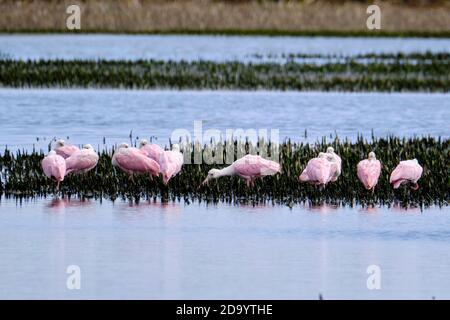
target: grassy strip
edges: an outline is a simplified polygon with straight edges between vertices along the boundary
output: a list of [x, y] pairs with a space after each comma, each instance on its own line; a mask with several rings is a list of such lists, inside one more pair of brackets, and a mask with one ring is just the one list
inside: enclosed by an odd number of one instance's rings
[[30, 61], [0, 60], [0, 85], [7, 87], [88, 87], [111, 88], [163, 88], [186, 89], [236, 89], [255, 90], [259, 89], [280, 90], [362, 91], [428, 91], [449, 92], [450, 85], [449, 63], [437, 61], [409, 64], [400, 62], [387, 64], [379, 63], [363, 64], [351, 61], [344, 63], [331, 63], [320, 65], [289, 62], [284, 64], [270, 63], [249, 64], [238, 62], [219, 63], [207, 61], [186, 62], [160, 61], [108, 61], [104, 60], [94, 61], [75, 60], [71, 61], [54, 60], [46, 61]]
[[332, 59], [345, 59], [349, 61], [356, 61], [362, 59], [367, 59], [377, 61], [390, 60], [396, 62], [408, 62], [411, 60], [421, 61], [440, 62], [450, 64], [450, 52], [432, 52], [428, 51], [426, 52], [418, 52], [404, 53], [400, 52], [396, 53], [367, 53], [348, 56], [337, 54], [318, 54], [296, 53], [285, 53], [280, 55], [274, 54], [270, 54], [266, 55], [258, 54], [251, 55], [252, 57], [261, 59], [265, 58], [300, 59], [325, 59], [323, 60]]
[[133, 31], [117, 31], [93, 29], [74, 30], [60, 29], [1, 29], [0, 34], [97, 34], [152, 35], [195, 35], [226, 36], [248, 36], [293, 37], [361, 37], [378, 38], [382, 37], [395, 38], [450, 38], [450, 31], [446, 30], [438, 31], [419, 31], [421, 30], [399, 31], [367, 30], [344, 31], [338, 30], [268, 30], [260, 29], [256, 30], [224, 29], [212, 29], [208, 30], [194, 29], [153, 30]]
[[[100, 153], [100, 160], [96, 169], [84, 175], [67, 177], [62, 185], [63, 196], [76, 196], [115, 199], [120, 198], [138, 201], [143, 199], [184, 200], [188, 203], [192, 201], [202, 201], [240, 203], [265, 203], [270, 202], [290, 205], [305, 202], [318, 203], [322, 202], [352, 205], [356, 203], [367, 205], [400, 203], [404, 205], [428, 206], [433, 204], [448, 205], [450, 197], [450, 141], [432, 138], [416, 138], [404, 139], [391, 137], [367, 141], [360, 138], [355, 142], [335, 140], [329, 144], [325, 139], [314, 144], [297, 144], [286, 141], [279, 146], [280, 162], [283, 171], [278, 175], [257, 180], [253, 188], [248, 188], [239, 177], [225, 177], [213, 182], [208, 186], [198, 188], [211, 168], [225, 166], [206, 164], [185, 164], [181, 173], [172, 179], [167, 187], [163, 185], [160, 177], [152, 180], [145, 176], [137, 177], [133, 183], [126, 175], [111, 166], [111, 152], [104, 151]], [[42, 152], [18, 152], [14, 154], [7, 150], [0, 157], [0, 194], [22, 198], [44, 196], [55, 193], [55, 184], [44, 176], [41, 168]], [[309, 159], [315, 156], [331, 144], [343, 160], [343, 172], [336, 183], [332, 183], [324, 190], [320, 190], [313, 186], [299, 183], [297, 179]], [[420, 189], [414, 192], [405, 186], [395, 191], [389, 184], [389, 175], [399, 161], [416, 157], [424, 169], [423, 176], [419, 181]], [[375, 193], [366, 191], [358, 180], [356, 174], [356, 164], [373, 149], [382, 163], [382, 173]], [[254, 146], [248, 143], [242, 144], [228, 142], [236, 155], [236, 150], [251, 150]], [[222, 152], [226, 158], [227, 145], [210, 145], [208, 150], [215, 152]], [[267, 150], [268, 154], [273, 150], [273, 144], [260, 142], [260, 150]], [[185, 154], [191, 154], [192, 163], [194, 158], [194, 145], [188, 145], [184, 150]]]

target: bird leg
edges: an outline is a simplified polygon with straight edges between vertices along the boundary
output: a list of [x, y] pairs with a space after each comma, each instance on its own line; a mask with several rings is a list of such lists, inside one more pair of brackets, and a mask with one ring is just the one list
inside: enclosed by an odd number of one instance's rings
[[413, 190], [418, 190], [419, 188], [419, 187], [418, 183], [413, 183], [411, 187]]
[[131, 173], [129, 176], [129, 181], [130, 181], [134, 184], [135, 184], [134, 177], [133, 173], [132, 175]]

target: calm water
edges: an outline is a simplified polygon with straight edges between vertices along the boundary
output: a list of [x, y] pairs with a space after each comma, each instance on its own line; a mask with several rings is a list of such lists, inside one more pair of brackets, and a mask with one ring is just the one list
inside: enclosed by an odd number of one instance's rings
[[[450, 209], [433, 207], [423, 211], [381, 208], [371, 209], [297, 206], [293, 208], [266, 206], [258, 207], [172, 203], [143, 203], [133, 206], [123, 202], [71, 201], [42, 199], [21, 203], [0, 197], [0, 298], [74, 298], [221, 299], [317, 299], [319, 292], [326, 298], [392, 299], [397, 298], [450, 299]], [[313, 92], [154, 91], [29, 89], [0, 89], [0, 153], [6, 145], [13, 149], [46, 148], [52, 137], [63, 137], [76, 144], [89, 143], [99, 146], [128, 141], [131, 129], [134, 137], [155, 137], [160, 145], [166, 145], [175, 129], [185, 129], [195, 140], [194, 121], [202, 121], [203, 135], [207, 129], [218, 129], [222, 134], [227, 129], [278, 129], [279, 137], [311, 142], [329, 134], [355, 139], [358, 133], [370, 138], [372, 131], [378, 138], [390, 134], [400, 136], [425, 135], [450, 137], [450, 94], [327, 93]], [[0, 35], [0, 55], [20, 59], [96, 59], [231, 60], [251, 61], [256, 53], [264, 56], [291, 53], [353, 54], [376, 52], [450, 52], [450, 39], [344, 38], [100, 35]], [[367, 290], [367, 269], [369, 265], [378, 265], [381, 271], [381, 290]], [[81, 270], [81, 290], [67, 290], [68, 265], [78, 265]]]
[[7, 145], [12, 148], [24, 148], [31, 149], [34, 143], [38, 148], [46, 148], [52, 137], [69, 137], [69, 141], [76, 144], [90, 143], [95, 146], [102, 145], [104, 136], [107, 146], [129, 140], [130, 129], [134, 136], [145, 137], [156, 136], [159, 144], [166, 145], [175, 129], [186, 129], [194, 139], [194, 121], [202, 121], [204, 140], [210, 140], [205, 134], [207, 129], [219, 129], [223, 135], [226, 129], [267, 129], [270, 137], [270, 129], [278, 129], [280, 140], [289, 137], [297, 141], [313, 142], [325, 135], [336, 134], [353, 139], [360, 133], [370, 138], [372, 130], [380, 137], [392, 134], [399, 136], [426, 135], [450, 137], [448, 121], [450, 117], [450, 94], [403, 93], [399, 94], [379, 93], [261, 92], [207, 91], [137, 91], [113, 90], [42, 90], [0, 89], [0, 151]]
[[104, 35], [100, 34], [90, 35], [9, 35], [1, 34], [0, 39], [0, 53], [16, 59], [110, 59], [114, 60], [119, 59], [135, 60], [141, 59], [176, 60], [194, 60], [203, 59], [216, 61], [237, 60], [247, 61], [254, 60], [253, 55], [258, 54], [265, 56], [270, 55], [279, 55], [289, 53], [353, 55], [363, 53], [372, 53], [423, 52], [427, 51], [436, 52], [450, 52], [450, 39], [387, 38], [315, 37], [276, 37], [254, 36], [205, 36], [183, 35]]
[[[359, 209], [324, 207], [272, 207], [218, 206], [148, 203], [132, 206], [126, 203], [65, 201], [47, 199], [18, 204], [14, 201], [2, 199], [0, 206], [0, 298], [100, 298], [203, 299], [256, 298], [317, 299], [319, 292], [326, 298], [390, 299], [397, 298], [450, 299], [450, 228], [449, 209], [430, 208], [425, 211], [376, 208], [369, 211]], [[81, 290], [68, 290], [66, 286], [68, 265], [78, 265], [81, 270]], [[378, 265], [381, 271], [381, 290], [368, 290], [366, 269], [371, 265]]]

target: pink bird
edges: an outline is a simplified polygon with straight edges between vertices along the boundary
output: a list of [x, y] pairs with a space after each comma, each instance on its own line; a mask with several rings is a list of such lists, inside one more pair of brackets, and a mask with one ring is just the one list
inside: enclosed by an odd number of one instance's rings
[[299, 179], [300, 182], [308, 182], [312, 184], [321, 186], [325, 187], [332, 179], [335, 173], [332, 162], [328, 160], [325, 153], [321, 152], [318, 157], [310, 160], [300, 176]]
[[99, 158], [98, 154], [94, 150], [90, 144], [85, 144], [82, 149], [75, 152], [69, 157], [66, 160], [67, 174], [76, 173], [85, 173], [95, 168], [98, 162]]
[[183, 155], [180, 151], [179, 144], [174, 144], [171, 151], [164, 151], [161, 157], [160, 164], [160, 168], [162, 175], [164, 184], [167, 185], [169, 180], [174, 176], [180, 172], [184, 161]]
[[393, 188], [395, 189], [399, 188], [400, 185], [410, 183], [412, 184], [412, 190], [416, 190], [420, 187], [417, 183], [423, 173], [423, 169], [418, 162], [416, 158], [412, 160], [400, 161], [399, 165], [395, 168], [390, 177], [390, 183], [393, 184]]
[[61, 139], [57, 141], [54, 149], [56, 153], [65, 159], [66, 159], [71, 156], [74, 152], [79, 151], [79, 148], [73, 145], [67, 145], [63, 139]]
[[371, 190], [373, 192], [378, 182], [379, 177], [381, 172], [381, 165], [380, 161], [376, 159], [376, 156], [374, 152], [370, 152], [368, 158], [359, 162], [357, 166], [357, 175], [359, 179], [363, 184], [367, 190]]
[[164, 149], [159, 146], [160, 145], [154, 144], [150, 144], [147, 140], [143, 139], [140, 142], [140, 149], [146, 156], [155, 161], [160, 165], [161, 165], [161, 159], [164, 153]]
[[232, 163], [231, 165], [222, 169], [211, 169], [202, 184], [208, 183], [211, 179], [216, 179], [223, 176], [230, 176], [237, 175], [246, 180], [247, 186], [253, 183], [256, 178], [261, 177], [273, 175], [281, 171], [280, 165], [276, 162], [269, 160], [265, 159], [258, 155], [247, 155]]
[[63, 182], [66, 172], [66, 163], [63, 157], [59, 156], [56, 152], [52, 150], [48, 154], [42, 161], [42, 166], [44, 174], [48, 177], [56, 181], [57, 183], [57, 189], [59, 189], [60, 182]]
[[160, 172], [160, 166], [155, 160], [151, 159], [138, 149], [130, 146], [125, 143], [119, 145], [112, 158], [112, 164], [128, 174], [132, 177], [133, 173], [148, 173], [151, 175], [158, 175]]
[[336, 182], [341, 173], [342, 169], [342, 161], [340, 157], [335, 153], [333, 148], [332, 147], [328, 147], [326, 153], [321, 153], [320, 152], [319, 157], [323, 157], [327, 159], [327, 160], [331, 162], [331, 168], [332, 172], [331, 177], [331, 182]]

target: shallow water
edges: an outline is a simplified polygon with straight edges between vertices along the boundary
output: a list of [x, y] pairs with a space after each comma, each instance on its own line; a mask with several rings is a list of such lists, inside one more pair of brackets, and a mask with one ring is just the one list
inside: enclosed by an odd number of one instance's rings
[[[450, 240], [449, 208], [429, 208], [422, 212], [418, 209], [380, 208], [365, 210], [359, 208], [311, 207], [295, 206], [291, 211], [288, 207], [266, 206], [258, 207], [172, 203], [143, 203], [133, 206], [123, 202], [108, 202], [41, 199], [20, 204], [3, 198], [0, 205], [0, 298], [75, 298], [228, 299], [300, 299], [317, 299], [320, 292], [326, 299], [355, 298], [361, 299], [422, 298], [450, 298], [450, 252], [447, 245]], [[66, 269], [69, 265], [78, 265], [81, 271], [81, 290], [68, 290]], [[381, 272], [381, 290], [367, 289], [367, 268], [371, 265], [378, 265]]]
[[391, 134], [402, 137], [428, 135], [448, 138], [450, 134], [448, 123], [450, 116], [450, 94], [398, 93], [357, 93], [281, 92], [197, 91], [137, 91], [115, 90], [0, 89], [0, 153], [6, 145], [12, 149], [21, 148], [30, 149], [34, 146], [46, 149], [51, 137], [69, 137], [69, 141], [76, 144], [91, 143], [94, 147], [103, 146], [103, 136], [107, 146], [129, 140], [131, 129], [134, 137], [156, 137], [159, 144], [167, 145], [175, 129], [186, 129], [193, 139], [202, 135], [194, 136], [194, 121], [202, 121], [204, 142], [210, 140], [205, 134], [207, 129], [219, 129], [223, 135], [227, 129], [267, 129], [269, 138], [272, 130], [278, 129], [280, 141], [287, 137], [296, 141], [313, 142], [323, 137], [337, 134], [342, 138], [355, 139], [359, 133], [370, 139], [373, 130], [375, 136], [382, 137]]
[[121, 59], [133, 60], [142, 59], [173, 60], [186, 60], [190, 61], [199, 59], [217, 61], [237, 60], [244, 61], [262, 61], [254, 58], [255, 54], [264, 56], [273, 55], [277, 56], [290, 53], [351, 55], [367, 53], [394, 53], [401, 52], [405, 53], [418, 52], [450, 52], [450, 39], [428, 38], [383, 38], [343, 37], [279, 37], [257, 36], [207, 36], [185, 35], [115, 35], [95, 34], [73, 35], [51, 34], [11, 35], [0, 34], [0, 53], [15, 59], [106, 59], [114, 60]]

